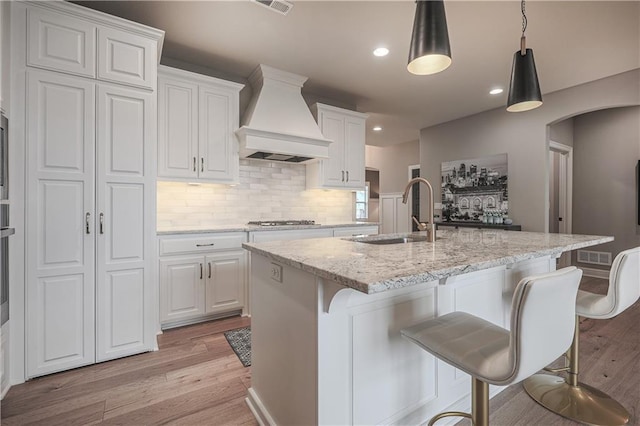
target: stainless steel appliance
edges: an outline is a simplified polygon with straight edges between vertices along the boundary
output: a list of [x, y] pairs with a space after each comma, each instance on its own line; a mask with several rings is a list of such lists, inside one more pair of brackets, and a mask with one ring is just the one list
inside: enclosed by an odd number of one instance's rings
[[291, 225], [295, 226], [304, 225], [317, 225], [314, 220], [271, 220], [269, 221], [252, 221], [248, 222], [248, 225], [263, 226], [286, 226]]
[[9, 209], [8, 198], [9, 196], [8, 185], [8, 120], [4, 116], [0, 114], [0, 325], [4, 324], [9, 318], [9, 236], [13, 235], [15, 231], [14, 228], [9, 227]]

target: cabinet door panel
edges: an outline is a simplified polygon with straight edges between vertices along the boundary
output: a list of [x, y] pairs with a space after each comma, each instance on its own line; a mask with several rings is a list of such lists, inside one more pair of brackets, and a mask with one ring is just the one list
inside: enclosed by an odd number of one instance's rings
[[345, 148], [345, 169], [348, 173], [345, 185], [350, 188], [362, 190], [365, 186], [365, 135], [364, 120], [356, 119], [346, 118], [345, 123], [345, 133], [346, 137]]
[[[99, 229], [100, 235], [104, 235], [104, 244], [105, 248], [102, 259], [107, 265], [114, 265], [120, 262], [137, 262], [144, 261], [144, 248], [145, 244], [144, 235], [145, 227], [144, 186], [140, 184], [110, 183], [106, 187], [104, 203], [103, 223]], [[98, 216], [98, 221], [102, 220]]]
[[152, 139], [150, 134], [152, 115], [151, 95], [138, 90], [105, 85], [99, 85], [98, 90], [98, 141], [100, 149], [98, 161], [105, 168], [101, 172], [107, 176], [114, 177], [139, 178], [145, 176], [145, 155], [146, 143], [151, 143]]
[[93, 305], [93, 286], [86, 286], [87, 276], [80, 274], [76, 275], [62, 275], [40, 278], [34, 283], [27, 318], [28, 330], [27, 352], [28, 376], [32, 377], [93, 363], [95, 359], [93, 323], [94, 314]]
[[[152, 349], [154, 332], [152, 303], [154, 293], [152, 279], [152, 243], [155, 239], [154, 156], [155, 124], [152, 95], [140, 89], [125, 88], [102, 84], [98, 88], [98, 122], [96, 187], [97, 191], [96, 216], [96, 254], [97, 357], [100, 361], [124, 356]], [[122, 318], [130, 318], [133, 330], [126, 331], [122, 328]], [[126, 303], [115, 294], [128, 294]]]
[[94, 187], [95, 84], [43, 71], [28, 71], [27, 76], [27, 116], [32, 118], [27, 123], [27, 139], [26, 184], [27, 188], [26, 219], [26, 332], [27, 378], [88, 364], [95, 361], [94, 332], [95, 327], [94, 302], [95, 267], [94, 252]]
[[244, 306], [245, 288], [245, 253], [241, 251], [230, 252], [206, 256], [207, 275], [206, 292], [206, 313], [212, 313], [230, 310], [236, 308], [240, 309]]
[[198, 118], [197, 114], [198, 108], [198, 89], [197, 85], [175, 80], [159, 77], [158, 94], [158, 114], [160, 118], [158, 138], [158, 177], [198, 178]]
[[[38, 243], [38, 250], [37, 265], [40, 270], [47, 268], [80, 267], [86, 263], [92, 263], [92, 259], [85, 259], [85, 254], [92, 251], [85, 247], [86, 224], [85, 205], [85, 194], [84, 181], [52, 181], [40, 180], [37, 195], [37, 207], [39, 219], [35, 228], [35, 232]], [[86, 244], [92, 244], [89, 240]]]
[[205, 311], [203, 265], [204, 257], [199, 256], [195, 257], [182, 257], [175, 259], [160, 261], [161, 313], [161, 322], [166, 322], [195, 317], [203, 315]]
[[238, 108], [234, 101], [234, 95], [222, 91], [204, 88], [200, 88], [199, 95], [199, 147], [200, 159], [199, 168], [200, 178], [222, 181], [232, 181], [237, 177], [235, 172], [239, 166], [237, 147], [233, 138], [233, 122], [231, 116], [232, 112]]
[[95, 25], [68, 16], [34, 8], [28, 8], [28, 20], [27, 65], [57, 70], [89, 77], [95, 77], [96, 69], [95, 63], [96, 35], [96, 29]]
[[157, 82], [157, 58], [156, 43], [150, 39], [114, 29], [100, 27], [98, 31], [98, 79], [117, 82], [154, 89]]
[[112, 272], [108, 273], [103, 283], [106, 288], [102, 293], [102, 303], [98, 308], [99, 314], [104, 320], [98, 324], [104, 329], [98, 330], [97, 351], [97, 361], [103, 361], [119, 357], [127, 353], [137, 353], [147, 349], [145, 345], [145, 317], [144, 304], [144, 269], [132, 269]]
[[344, 129], [345, 123], [344, 118], [337, 114], [329, 112], [322, 112], [320, 122], [323, 136], [334, 141], [329, 146], [329, 159], [321, 160], [324, 174], [324, 185], [328, 186], [343, 187], [345, 183], [344, 154], [344, 146], [345, 142], [344, 135]]

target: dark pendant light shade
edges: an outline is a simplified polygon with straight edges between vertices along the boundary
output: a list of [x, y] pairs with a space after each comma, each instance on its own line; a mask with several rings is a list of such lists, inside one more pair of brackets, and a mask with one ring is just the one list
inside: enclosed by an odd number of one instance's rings
[[530, 110], [539, 107], [542, 103], [542, 98], [533, 55], [533, 50], [527, 47], [525, 56], [521, 54], [521, 49], [514, 53], [513, 62], [507, 107], [507, 111], [512, 112], [520, 112]]
[[417, 3], [407, 68], [409, 72], [419, 75], [427, 75], [437, 73], [447, 68], [451, 63], [451, 53], [444, 4], [443, 0], [418, 0]]
[[525, 33], [527, 26], [527, 19], [525, 9], [525, 0], [521, 0], [522, 26], [522, 35], [520, 39], [520, 49], [514, 54], [507, 106], [507, 112], [518, 112], [527, 111], [539, 107], [542, 103], [542, 97], [536, 70], [533, 53], [532, 49], [526, 48], [526, 40]]

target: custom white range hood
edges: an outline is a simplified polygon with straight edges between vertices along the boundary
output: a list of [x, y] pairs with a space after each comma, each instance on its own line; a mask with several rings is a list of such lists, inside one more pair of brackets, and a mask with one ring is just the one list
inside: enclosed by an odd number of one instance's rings
[[330, 140], [323, 136], [301, 94], [301, 89], [307, 78], [302, 76], [283, 71], [261, 64], [248, 78], [255, 93], [243, 118], [243, 125], [236, 131], [240, 144], [240, 157], [292, 162], [303, 162], [318, 158], [328, 158]]

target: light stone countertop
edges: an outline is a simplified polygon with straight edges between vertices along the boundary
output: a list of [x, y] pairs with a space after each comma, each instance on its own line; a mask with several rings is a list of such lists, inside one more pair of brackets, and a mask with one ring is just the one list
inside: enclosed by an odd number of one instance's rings
[[337, 228], [346, 227], [379, 226], [378, 222], [348, 222], [346, 223], [326, 224], [304, 225], [291, 225], [269, 226], [262, 226], [242, 224], [234, 225], [223, 225], [203, 228], [202, 226], [184, 227], [173, 229], [160, 229], [156, 232], [158, 236], [180, 234], [198, 234], [211, 233], [234, 232], [245, 232], [278, 231], [285, 230], [308, 229]]
[[565, 251], [569, 251], [613, 241], [613, 237], [602, 236], [559, 234], [461, 228], [453, 230], [438, 230], [435, 244], [424, 241], [399, 244], [375, 245], [356, 241], [402, 237], [412, 235], [427, 235], [423, 233], [378, 235], [362, 238], [321, 238], [302, 240], [255, 243], [244, 243], [243, 247], [253, 253], [339, 283], [343, 285], [368, 294], [376, 293], [498, 266], [505, 265], [549, 255], [555, 256]]

